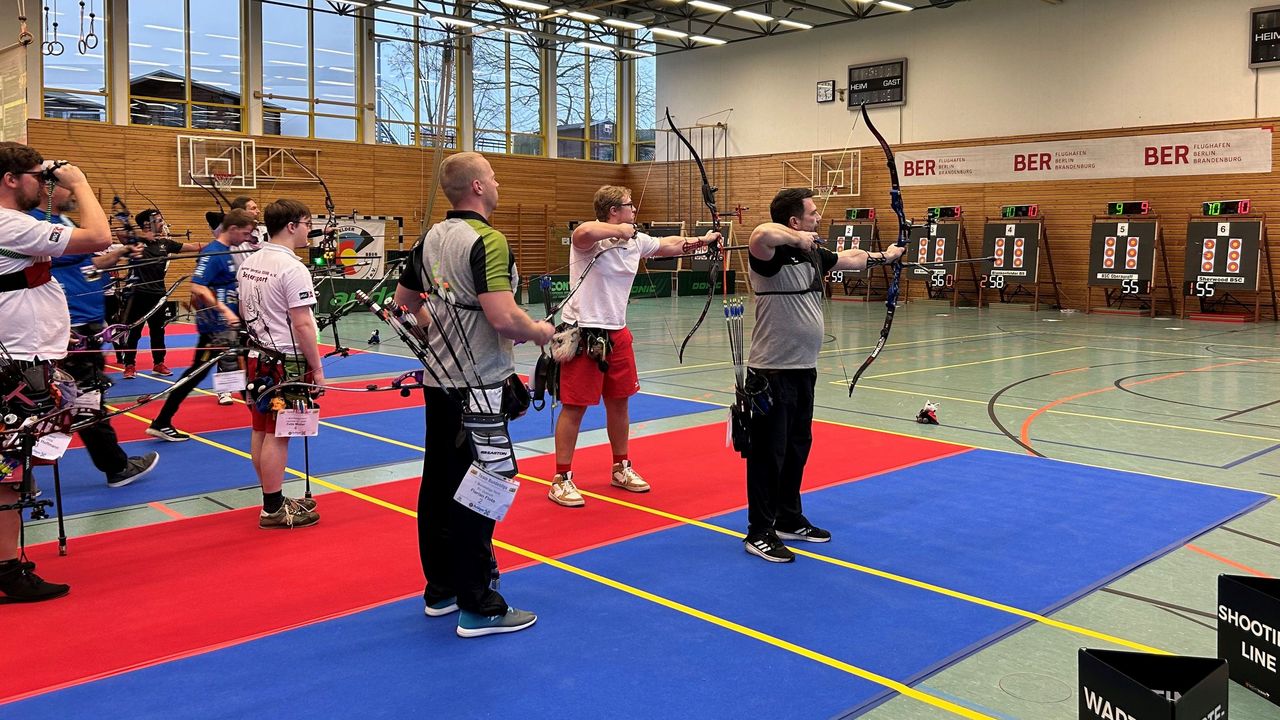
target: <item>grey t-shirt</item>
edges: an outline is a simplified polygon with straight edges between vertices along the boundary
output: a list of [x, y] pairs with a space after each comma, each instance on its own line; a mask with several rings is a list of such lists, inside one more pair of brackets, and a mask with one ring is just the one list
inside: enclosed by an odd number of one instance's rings
[[756, 296], [755, 323], [748, 361], [748, 367], [760, 369], [815, 369], [824, 336], [822, 278], [837, 261], [837, 255], [821, 247], [806, 253], [789, 246], [776, 247], [772, 261], [762, 261], [751, 255], [749, 263], [752, 288]]

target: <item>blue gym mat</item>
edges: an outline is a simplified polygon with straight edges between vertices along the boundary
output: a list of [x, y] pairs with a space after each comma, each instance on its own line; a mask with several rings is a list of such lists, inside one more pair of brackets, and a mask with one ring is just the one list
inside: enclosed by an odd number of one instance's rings
[[[138, 455], [155, 450], [161, 454], [160, 463], [152, 473], [123, 488], [107, 488], [103, 474], [95, 470], [84, 448], [69, 450], [60, 462], [66, 513], [76, 514], [242, 487], [258, 487], [250, 460], [194, 440], [176, 443], [147, 439], [122, 444], [128, 454]], [[423, 458], [420, 451], [322, 426], [319, 435], [311, 440], [310, 472], [316, 476]], [[323, 418], [327, 422], [419, 446], [423, 444], [424, 418], [421, 407]], [[630, 416], [633, 424], [719, 408], [709, 404], [640, 393], [630, 400]], [[549, 411], [531, 412], [510, 425], [511, 440], [516, 444], [554, 435]], [[208, 440], [249, 452], [250, 432], [242, 428], [203, 434]], [[605, 428], [603, 406], [590, 408], [583, 419], [582, 431]], [[302, 471], [304, 464], [303, 443], [297, 439], [290, 443], [289, 467]], [[37, 470], [43, 486], [52, 489], [51, 470]], [[125, 423], [138, 421], [120, 417], [113, 422]]]
[[[538, 626], [512, 637], [464, 641], [453, 637], [454, 618], [424, 618], [416, 598], [177, 661], [43, 695], [2, 708], [25, 720], [87, 716], [242, 718], [278, 701], [283, 688], [332, 716], [396, 717], [425, 712], [441, 717], [610, 718], [695, 717], [850, 717], [883, 700], [889, 690], [820, 663], [554, 568], [537, 566], [505, 575], [503, 591], [514, 604], [540, 613]], [[1002, 453], [976, 451], [806, 494], [806, 515], [835, 534], [832, 543], [802, 547], [1044, 613], [1270, 498], [1266, 496]], [[1021, 627], [1026, 621], [1004, 612], [803, 557], [791, 565], [771, 565], [745, 554], [738, 540], [684, 525], [573, 555], [568, 563], [908, 684]], [[725, 527], [743, 527], [744, 511], [717, 517]]]

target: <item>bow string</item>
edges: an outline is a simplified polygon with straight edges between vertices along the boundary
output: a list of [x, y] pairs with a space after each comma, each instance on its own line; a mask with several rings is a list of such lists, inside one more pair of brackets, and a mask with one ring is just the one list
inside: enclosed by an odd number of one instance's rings
[[[717, 187], [711, 184], [703, 162], [693, 145], [674, 123], [668, 106], [665, 110], [666, 119], [673, 133], [688, 150], [701, 175], [701, 191], [703, 203], [710, 212], [713, 233], [720, 233], [721, 221], [716, 201]], [[709, 271], [708, 295], [699, 317], [681, 344], [678, 351], [678, 362], [683, 363], [683, 353], [688, 344], [705, 319], [715, 295], [715, 277], [720, 271], [722, 263], [722, 254], [719, 240], [714, 240], [707, 244], [706, 256], [710, 262]]]

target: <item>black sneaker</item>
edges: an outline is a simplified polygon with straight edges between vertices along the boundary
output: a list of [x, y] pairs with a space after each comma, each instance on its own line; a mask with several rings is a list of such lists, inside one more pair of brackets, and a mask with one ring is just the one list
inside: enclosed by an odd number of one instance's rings
[[68, 594], [70, 587], [66, 584], [48, 583], [33, 572], [35, 566], [34, 562], [12, 562], [0, 563], [0, 592], [4, 595], [0, 599], [0, 603], [38, 602], [53, 599]]
[[744, 541], [744, 547], [747, 552], [770, 562], [779, 563], [793, 562], [795, 558], [794, 553], [783, 545], [775, 534], [751, 534]]
[[114, 488], [123, 487], [142, 477], [156, 467], [160, 457], [155, 451], [142, 456], [129, 457], [125, 470], [107, 476], [107, 486]]
[[190, 439], [190, 435], [186, 433], [179, 431], [171, 425], [167, 426], [153, 426], [147, 427], [146, 434], [169, 442], [178, 442], [185, 441]]
[[807, 524], [798, 528], [789, 531], [785, 531], [780, 529], [775, 529], [776, 535], [782, 539], [821, 543], [829, 542], [833, 536], [829, 531]]

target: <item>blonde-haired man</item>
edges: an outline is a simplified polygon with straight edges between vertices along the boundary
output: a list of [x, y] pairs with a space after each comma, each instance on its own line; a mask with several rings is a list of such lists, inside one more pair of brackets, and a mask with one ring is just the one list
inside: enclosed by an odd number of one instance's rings
[[[586, 503], [575, 485], [571, 466], [582, 419], [588, 407], [603, 401], [606, 413], [606, 426], [613, 456], [611, 484], [624, 490], [641, 493], [651, 488], [632, 466], [629, 456], [629, 397], [640, 391], [631, 334], [626, 325], [626, 307], [641, 258], [675, 256], [720, 239], [720, 233], [710, 232], [700, 238], [675, 237], [655, 238], [636, 230], [636, 208], [629, 188], [617, 186], [602, 186], [592, 198], [596, 219], [580, 224], [573, 230], [570, 257], [571, 290], [581, 284], [563, 310], [563, 321], [577, 324], [581, 333], [578, 354], [560, 366], [560, 397], [563, 407], [555, 430], [556, 471], [548, 498], [565, 507], [581, 507]], [[598, 258], [585, 277], [579, 277], [582, 268], [594, 258]]]

